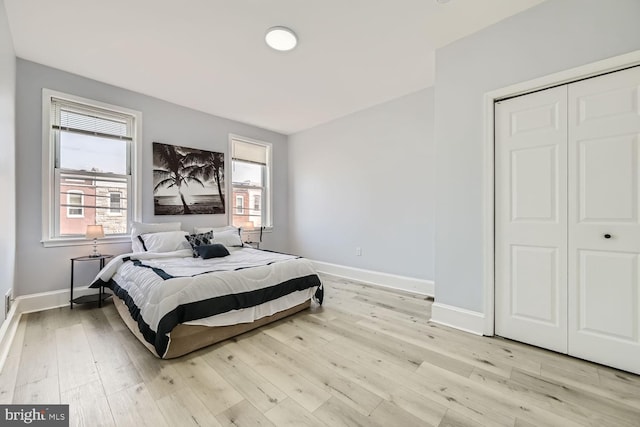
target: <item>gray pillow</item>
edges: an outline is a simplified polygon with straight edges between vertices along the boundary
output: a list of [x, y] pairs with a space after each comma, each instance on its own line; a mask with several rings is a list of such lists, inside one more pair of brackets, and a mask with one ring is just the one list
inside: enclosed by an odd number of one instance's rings
[[199, 256], [204, 259], [223, 257], [230, 255], [229, 251], [227, 249], [224, 245], [220, 244], [212, 244], [208, 245], [201, 245], [196, 247], [195, 249]]

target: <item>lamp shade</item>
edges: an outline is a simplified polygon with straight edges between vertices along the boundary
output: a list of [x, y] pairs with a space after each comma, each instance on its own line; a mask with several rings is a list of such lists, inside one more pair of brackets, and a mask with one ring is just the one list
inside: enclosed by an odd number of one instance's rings
[[254, 222], [250, 221], [246, 221], [242, 223], [241, 228], [245, 230], [253, 230], [255, 227]]
[[103, 226], [101, 225], [87, 225], [86, 233], [85, 235], [87, 239], [93, 239], [102, 238], [104, 237], [104, 233]]

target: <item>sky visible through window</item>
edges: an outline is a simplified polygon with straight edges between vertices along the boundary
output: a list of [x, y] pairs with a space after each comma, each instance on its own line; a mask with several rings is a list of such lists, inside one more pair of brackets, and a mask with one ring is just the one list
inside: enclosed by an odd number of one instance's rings
[[60, 136], [60, 168], [67, 169], [104, 172], [118, 174], [126, 174], [127, 142], [120, 140], [79, 134], [61, 131]]
[[246, 183], [248, 180], [252, 185], [262, 186], [262, 166], [260, 165], [236, 161], [234, 162], [233, 179], [233, 183]]

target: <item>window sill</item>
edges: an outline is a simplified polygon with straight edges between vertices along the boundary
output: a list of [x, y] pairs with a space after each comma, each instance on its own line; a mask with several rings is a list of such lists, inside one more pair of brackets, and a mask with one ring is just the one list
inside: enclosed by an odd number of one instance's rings
[[[63, 238], [44, 240], [40, 241], [45, 248], [53, 247], [76, 246], [93, 246], [93, 240], [88, 240], [83, 237], [78, 237], [76, 238]], [[127, 235], [125, 236], [120, 236], [108, 237], [98, 240], [97, 243], [99, 245], [110, 244], [127, 243], [131, 244], [131, 237]]]
[[[254, 229], [248, 230], [243, 229], [242, 232], [245, 233], [260, 233], [260, 229], [259, 227]], [[265, 227], [263, 230], [264, 233], [269, 233], [273, 232], [274, 229], [273, 226], [266, 227], [265, 225]]]

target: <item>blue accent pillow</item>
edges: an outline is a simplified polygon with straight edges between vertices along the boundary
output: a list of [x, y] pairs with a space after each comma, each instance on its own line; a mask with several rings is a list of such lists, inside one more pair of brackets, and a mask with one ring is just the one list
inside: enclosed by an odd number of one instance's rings
[[227, 249], [224, 245], [220, 244], [211, 244], [209, 245], [201, 245], [196, 247], [195, 250], [202, 259], [216, 258], [220, 257], [224, 257], [230, 255], [229, 251]]
[[191, 246], [193, 253], [193, 257], [198, 257], [199, 255], [196, 249], [202, 245], [208, 245], [213, 237], [213, 231], [208, 231], [210, 232], [195, 234], [191, 234], [185, 237]]

